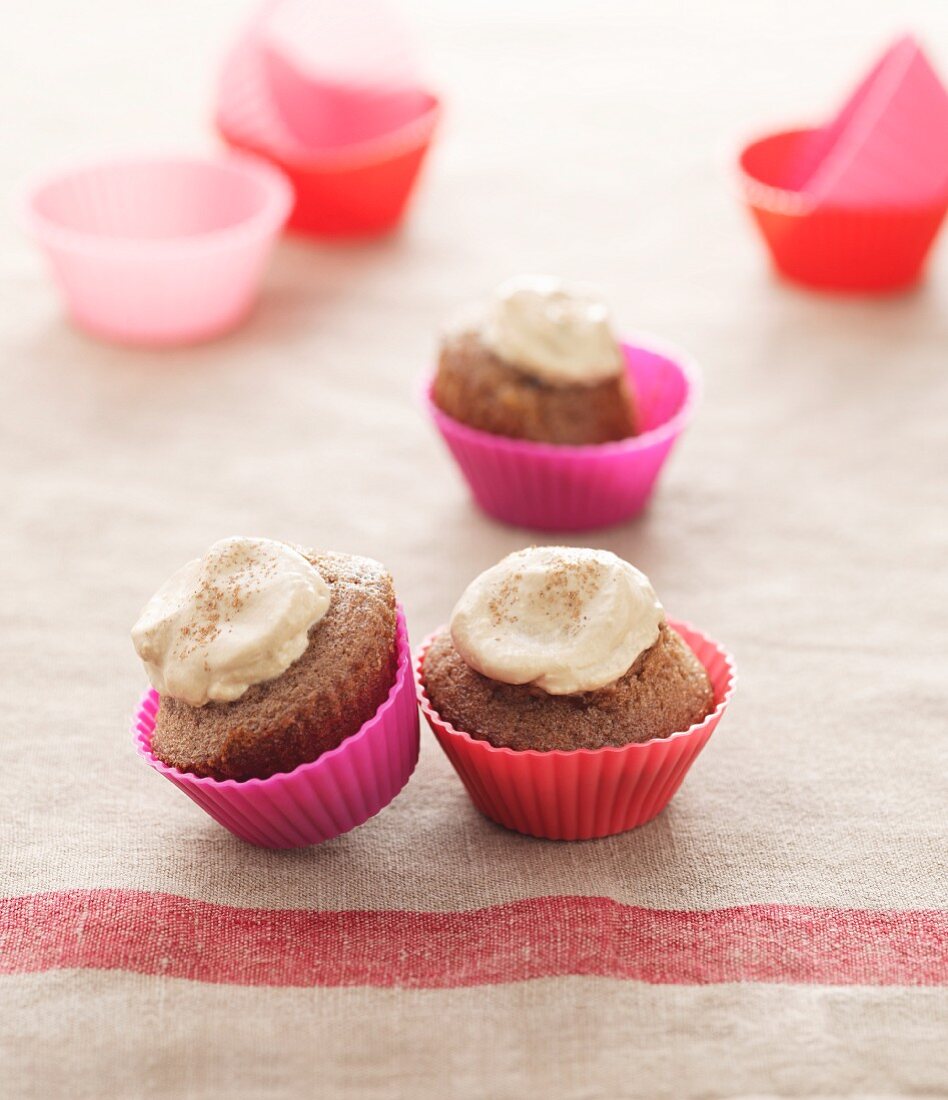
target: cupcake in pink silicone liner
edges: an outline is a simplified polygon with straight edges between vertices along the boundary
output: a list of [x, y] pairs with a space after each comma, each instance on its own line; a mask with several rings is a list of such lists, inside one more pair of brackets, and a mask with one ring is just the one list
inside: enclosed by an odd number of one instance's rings
[[624, 344], [614, 334], [608, 307], [597, 289], [545, 276], [521, 276], [501, 285], [487, 302], [466, 308], [448, 324], [441, 341], [437, 370], [427, 389], [428, 410], [471, 489], [475, 502], [490, 516], [510, 524], [546, 530], [585, 530], [626, 521], [644, 509], [671, 449], [691, 415], [697, 399], [697, 369], [686, 357], [645, 338]]
[[648, 822], [667, 805], [723, 715], [734, 688], [733, 661], [719, 645], [689, 625], [668, 618], [648, 579], [630, 564], [608, 551], [562, 547], [537, 547], [513, 553], [475, 579], [458, 600], [448, 627], [435, 631], [420, 647], [415, 666], [422, 712], [478, 809], [496, 822], [523, 833], [551, 839], [590, 839], [620, 832]]
[[269, 847], [296, 847], [321, 842], [357, 826], [386, 806], [406, 784], [418, 758], [418, 716], [411, 679], [409, 644], [404, 619], [387, 570], [372, 559], [331, 552], [306, 550], [268, 539], [235, 537], [216, 542], [203, 557], [185, 564], [154, 594], [132, 630], [132, 639], [154, 688], [142, 699], [135, 726], [136, 743], [145, 760], [240, 838]]

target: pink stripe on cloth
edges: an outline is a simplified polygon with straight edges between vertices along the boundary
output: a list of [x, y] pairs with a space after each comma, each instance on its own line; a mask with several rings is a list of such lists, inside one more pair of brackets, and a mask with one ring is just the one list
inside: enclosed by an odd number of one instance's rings
[[734, 982], [935, 986], [948, 984], [948, 911], [846, 909], [777, 905], [754, 905], [691, 911], [641, 908], [601, 897], [546, 896], [462, 912], [274, 909], [240, 908], [147, 891], [101, 889], [54, 892], [0, 900], [0, 974], [27, 973], [63, 968], [115, 969], [215, 983], [255, 986], [354, 986], [444, 988], [506, 983], [553, 976], [584, 975], [674, 985]]

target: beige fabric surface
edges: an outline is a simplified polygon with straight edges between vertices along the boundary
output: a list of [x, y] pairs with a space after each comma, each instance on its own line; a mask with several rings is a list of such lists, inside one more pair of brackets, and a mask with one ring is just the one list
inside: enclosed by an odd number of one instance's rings
[[[731, 189], [729, 153], [742, 134], [815, 116], [830, 106], [890, 33], [913, 25], [948, 71], [948, 14], [942, 1], [805, 3], [430, 3], [409, 3], [448, 112], [410, 224], [395, 239], [353, 247], [281, 243], [258, 312], [238, 334], [200, 348], [159, 354], [102, 346], [67, 326], [37, 256], [9, 218], [1, 227], [0, 451], [3, 713], [0, 719], [1, 895], [116, 887], [164, 892], [239, 907], [458, 911], [543, 894], [603, 896], [656, 909], [778, 904], [893, 909], [948, 909], [948, 744], [946, 740], [948, 381], [948, 256], [943, 246], [922, 291], [882, 302], [817, 297], [775, 283]], [[705, 398], [645, 517], [579, 540], [617, 551], [648, 573], [669, 610], [724, 641], [737, 657], [741, 685], [732, 707], [669, 810], [634, 834], [580, 845], [545, 843], [506, 833], [477, 815], [427, 730], [417, 775], [393, 805], [359, 830], [312, 851], [270, 854], [237, 842], [135, 759], [126, 723], [144, 681], [127, 636], [139, 607], [168, 572], [224, 534], [259, 534], [378, 557], [392, 569], [415, 642], [441, 621], [473, 574], [538, 536], [494, 525], [478, 514], [417, 402], [440, 319], [451, 307], [517, 270], [550, 270], [603, 285], [625, 332], [649, 331], [691, 350], [705, 370]], [[948, 1095], [948, 989], [751, 985], [669, 986], [576, 977], [451, 990], [241, 988], [124, 973], [68, 970], [0, 977], [0, 1091], [9, 1096], [682, 1097], [773, 1095]], [[123, 148], [203, 147], [214, 63], [245, 8], [231, 3], [39, 0], [16, 14], [0, 83], [6, 113], [0, 194], [9, 212], [29, 174], [65, 159]]]

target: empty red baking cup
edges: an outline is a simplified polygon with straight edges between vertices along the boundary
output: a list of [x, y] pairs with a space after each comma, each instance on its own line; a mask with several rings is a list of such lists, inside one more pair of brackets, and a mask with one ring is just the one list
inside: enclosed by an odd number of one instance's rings
[[513, 439], [471, 428], [448, 415], [435, 404], [430, 383], [426, 395], [429, 412], [469, 485], [475, 501], [489, 516], [509, 524], [548, 531], [580, 531], [622, 523], [639, 513], [648, 502], [660, 472], [674, 444], [691, 417], [698, 398], [699, 380], [697, 367], [688, 357], [649, 342], [622, 345], [640, 433], [616, 442], [583, 446], [554, 445]]
[[663, 739], [593, 750], [516, 751], [491, 745], [455, 728], [437, 713], [424, 688], [424, 661], [435, 634], [428, 637], [417, 652], [415, 667], [419, 701], [425, 718], [477, 808], [489, 818], [512, 830], [552, 840], [585, 840], [617, 834], [648, 822], [668, 804], [719, 722], [734, 692], [735, 676], [733, 660], [723, 648], [687, 624], [669, 621], [706, 668], [714, 694], [715, 709], [701, 722]]
[[41, 181], [28, 194], [28, 225], [43, 250], [72, 318], [95, 335], [128, 343], [159, 346], [204, 340], [231, 329], [245, 317], [256, 299], [264, 267], [290, 209], [293, 194], [285, 178], [271, 166], [254, 158], [233, 156], [211, 158], [188, 156], [123, 159], [70, 169]]
[[137, 747], [147, 763], [183, 791], [208, 814], [240, 839], [267, 848], [294, 848], [320, 843], [352, 830], [386, 807], [406, 785], [417, 762], [419, 750], [419, 721], [411, 670], [411, 655], [404, 614], [399, 605], [397, 625], [397, 673], [389, 695], [372, 718], [337, 747], [287, 773], [239, 781], [196, 776], [165, 764], [151, 752], [151, 740], [160, 703], [158, 693], [151, 689], [143, 698], [132, 729]]
[[440, 110], [437, 98], [426, 93], [424, 113], [412, 123], [396, 132], [355, 147], [313, 155], [304, 163], [287, 157], [278, 150], [259, 145], [220, 126], [221, 135], [232, 148], [267, 158], [287, 176], [294, 188], [295, 203], [287, 224], [289, 229], [300, 233], [329, 238], [349, 238], [377, 236], [394, 230], [403, 219], [433, 136]]
[[438, 96], [422, 90], [413, 100], [413, 112], [398, 126], [367, 140], [321, 148], [303, 143], [276, 107], [267, 75], [257, 25], [252, 25], [226, 59], [219, 84], [215, 121], [219, 133], [231, 147], [272, 161], [291, 181], [296, 195], [288, 228], [301, 233], [330, 238], [374, 237], [392, 231], [403, 219], [442, 112]]
[[792, 130], [765, 137], [746, 146], [738, 159], [744, 199], [760, 231], [779, 274], [811, 288], [852, 292], [883, 293], [904, 290], [920, 281], [926, 260], [948, 208], [948, 195], [932, 201], [890, 206], [851, 206], [817, 205], [808, 193], [786, 187], [783, 182], [799, 174], [799, 155], [807, 156], [814, 130]]

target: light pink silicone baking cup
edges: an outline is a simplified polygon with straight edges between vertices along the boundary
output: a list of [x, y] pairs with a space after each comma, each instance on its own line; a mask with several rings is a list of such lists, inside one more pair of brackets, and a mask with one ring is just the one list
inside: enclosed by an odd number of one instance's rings
[[322, 147], [302, 141], [290, 127], [277, 106], [267, 73], [263, 51], [260, 19], [251, 23], [225, 57], [218, 83], [215, 111], [215, 124], [225, 138], [256, 148], [300, 169], [342, 172], [387, 161], [429, 144], [440, 113], [440, 102], [436, 96], [425, 90], [418, 101], [416, 111], [405, 123], [369, 139]]
[[353, 144], [394, 131], [417, 117], [424, 109], [424, 95], [406, 28], [398, 12], [378, 0], [323, 0], [315, 4], [308, 0], [283, 0], [265, 13], [258, 27], [259, 47], [273, 102], [289, 129], [305, 144], [323, 148]]
[[698, 398], [699, 377], [696, 365], [685, 356], [649, 343], [622, 344], [640, 431], [638, 435], [615, 442], [586, 446], [563, 446], [512, 439], [471, 428], [450, 417], [433, 402], [431, 382], [426, 395], [429, 412], [468, 483], [476, 503], [491, 517], [512, 525], [551, 531], [580, 531], [617, 524], [636, 516], [648, 503], [661, 470], [673, 446], [690, 419]]
[[283, 175], [262, 160], [233, 154], [214, 158], [183, 156], [115, 160], [69, 170], [40, 182], [29, 194], [27, 213], [30, 229], [45, 253], [68, 310], [75, 322], [93, 334], [124, 343], [161, 346], [206, 340], [236, 326], [250, 310], [256, 298], [264, 266], [292, 205], [292, 190]]
[[415, 667], [418, 696], [423, 714], [478, 810], [492, 820], [508, 828], [532, 836], [554, 840], [584, 840], [608, 836], [635, 828], [651, 820], [668, 804], [723, 716], [734, 690], [735, 672], [732, 657], [720, 646], [686, 623], [669, 621], [705, 667], [711, 682], [716, 707], [703, 721], [664, 739], [593, 750], [535, 752], [496, 747], [456, 729], [437, 713], [424, 687], [424, 661], [435, 634], [428, 637], [417, 651]]
[[388, 696], [374, 716], [336, 748], [290, 771], [259, 779], [221, 781], [188, 773], [165, 764], [151, 752], [151, 740], [160, 703], [157, 692], [150, 690], [143, 698], [132, 729], [137, 748], [147, 763], [183, 791], [208, 814], [240, 839], [262, 847], [284, 849], [321, 843], [357, 827], [386, 807], [406, 785], [417, 762], [419, 750], [419, 721], [411, 670], [411, 653], [403, 611], [399, 605], [397, 632], [398, 663], [395, 681]]

